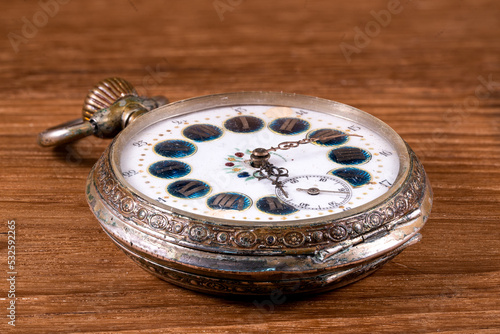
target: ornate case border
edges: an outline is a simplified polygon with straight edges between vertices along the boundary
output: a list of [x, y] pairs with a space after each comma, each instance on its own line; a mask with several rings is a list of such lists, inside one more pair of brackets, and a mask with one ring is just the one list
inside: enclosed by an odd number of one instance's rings
[[[309, 254], [344, 243], [355, 242], [361, 236], [370, 235], [385, 229], [408, 216], [420, 208], [426, 193], [431, 191], [428, 185], [426, 174], [423, 167], [411, 149], [407, 146], [410, 159], [410, 168], [407, 178], [391, 198], [360, 214], [309, 225], [267, 226], [230, 226], [187, 217], [167, 210], [147, 201], [136, 194], [119, 181], [111, 167], [111, 156], [109, 147], [102, 155], [92, 170], [88, 182], [93, 184], [109, 210], [128, 224], [137, 228], [155, 238], [199, 250], [235, 254], [275, 255], [280, 254]], [[424, 218], [428, 213], [423, 212]]]

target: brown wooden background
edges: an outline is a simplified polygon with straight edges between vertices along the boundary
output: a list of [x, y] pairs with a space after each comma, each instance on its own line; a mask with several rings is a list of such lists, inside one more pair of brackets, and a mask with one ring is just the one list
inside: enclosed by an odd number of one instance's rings
[[[51, 15], [45, 14], [38, 0], [3, 2], [0, 6], [0, 210], [1, 214], [0, 283], [0, 332], [16, 330], [21, 333], [90, 332], [150, 333], [157, 332], [218, 333], [296, 332], [389, 333], [430, 332], [499, 333], [500, 329], [500, 7], [497, 0], [438, 1], [426, 0], [402, 1], [399, 6], [391, 7], [394, 0], [334, 1], [329, 0], [245, 1], [232, 0], [180, 1], [90, 1], [44, 0]], [[270, 308], [259, 307], [266, 299], [246, 300], [216, 298], [181, 289], [150, 276], [125, 257], [104, 234], [85, 203], [84, 186], [88, 172], [108, 143], [93, 138], [56, 150], [37, 147], [36, 134], [47, 127], [78, 117], [85, 92], [97, 81], [110, 76], [122, 76], [134, 84], [142, 94], [166, 94], [172, 101], [205, 94], [247, 90], [287, 91], [333, 99], [362, 109], [386, 121], [412, 146], [422, 160], [433, 185], [435, 202], [431, 217], [423, 231], [423, 240], [367, 279], [337, 291], [309, 297], [289, 299]], [[7, 220], [16, 219], [17, 316], [15, 329], [7, 325]], [[395, 12], [380, 25], [372, 15], [388, 8]], [[356, 34], [368, 28], [370, 36], [354, 41]], [[342, 54], [341, 46], [354, 52], [347, 58]], [[226, 9], [221, 18], [213, 4]]]

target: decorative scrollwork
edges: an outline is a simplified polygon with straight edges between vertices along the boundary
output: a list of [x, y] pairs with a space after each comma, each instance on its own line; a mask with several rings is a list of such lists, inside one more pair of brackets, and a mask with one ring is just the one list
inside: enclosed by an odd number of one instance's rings
[[189, 231], [189, 235], [190, 239], [196, 241], [200, 242], [206, 240], [208, 237], [209, 233], [208, 229], [204, 226], [198, 225], [191, 227]]
[[342, 241], [348, 238], [348, 231], [346, 227], [343, 225], [337, 224], [330, 228], [330, 234], [331, 238], [335, 241]]
[[298, 247], [304, 244], [304, 243], [306, 239], [303, 233], [296, 231], [292, 231], [294, 232], [289, 232], [284, 236], [283, 240], [284, 244], [290, 247]]
[[320, 224], [316, 224], [313, 229], [307, 225], [288, 226], [284, 229], [277, 229], [273, 227], [255, 227], [248, 225], [232, 226], [228, 228], [206, 221], [172, 214], [132, 193], [116, 179], [109, 164], [109, 150], [103, 154], [95, 168], [92, 181], [103, 200], [112, 209], [114, 214], [121, 216], [124, 221], [131, 220], [137, 225], [148, 227], [157, 238], [169, 237], [173, 242], [186, 243], [195, 248], [244, 252], [256, 249], [262, 252], [280, 252], [285, 249], [293, 249], [297, 251], [307, 248], [327, 247], [332, 244], [352, 238], [372, 230], [408, 214], [420, 206], [422, 200], [426, 190], [426, 176], [422, 166], [413, 154], [410, 154], [411, 160], [411, 174], [399, 192], [391, 199], [357, 215], [335, 220], [330, 220]]
[[161, 215], [156, 214], [151, 217], [149, 221], [151, 227], [152, 227], [155, 229], [164, 229], [167, 225], [168, 220], [163, 216]]
[[368, 218], [368, 222], [371, 226], [376, 227], [380, 226], [383, 222], [384, 220], [384, 216], [378, 212], [372, 212]]
[[247, 248], [252, 247], [257, 243], [257, 237], [255, 233], [251, 231], [242, 231], [244, 232], [239, 232], [235, 237], [234, 239], [236, 244], [240, 245], [239, 246]]
[[121, 210], [126, 213], [129, 213], [133, 211], [134, 209], [135, 203], [131, 197], [126, 197], [122, 199], [121, 204]]
[[226, 232], [220, 232], [217, 236], [217, 241], [220, 243], [226, 243], [228, 241], [229, 237], [228, 233]]
[[314, 239], [314, 241], [319, 243], [320, 242], [323, 240], [324, 234], [320, 231], [314, 231], [313, 233], [312, 231], [311, 237], [313, 241]]

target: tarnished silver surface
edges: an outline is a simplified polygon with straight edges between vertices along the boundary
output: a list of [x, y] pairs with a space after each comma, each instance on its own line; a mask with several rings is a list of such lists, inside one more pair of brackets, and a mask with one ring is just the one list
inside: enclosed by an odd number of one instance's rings
[[[291, 94], [258, 92], [215, 95], [173, 103], [142, 116], [117, 137], [96, 164], [89, 175], [86, 192], [89, 204], [104, 230], [125, 253], [146, 270], [167, 281], [198, 291], [219, 294], [267, 294], [279, 288], [285, 293], [319, 292], [339, 287], [363, 278], [391, 259], [408, 246], [420, 240], [420, 231], [428, 217], [432, 203], [432, 192], [424, 170], [414, 153], [395, 132], [379, 120], [354, 108], [330, 101]], [[235, 106], [241, 104], [262, 104], [292, 106], [325, 112], [334, 110], [351, 119], [376, 129], [393, 143], [399, 155], [401, 166], [399, 175], [389, 191], [372, 202], [342, 213], [299, 221], [274, 224], [263, 222], [244, 223], [186, 213], [166, 206], [128, 187], [119, 170], [121, 149], [130, 137], [156, 121], [217, 106]]]
[[[107, 151], [88, 178], [87, 197], [92, 210], [111, 239], [130, 257], [148, 271], [169, 282], [203, 292], [222, 294], [267, 294], [280, 288], [286, 293], [318, 292], [339, 287], [358, 280], [378, 268], [408, 246], [420, 240], [419, 231], [424, 224], [431, 205], [431, 192], [422, 168], [417, 160], [413, 160], [412, 175], [408, 181], [411, 187], [400, 191], [398, 202], [382, 203], [373, 210], [379, 215], [410, 199], [407, 210], [399, 217], [383, 223], [370, 220], [373, 215], [363, 216], [360, 220], [350, 216], [347, 220], [353, 219], [353, 224], [371, 222], [372, 226], [365, 225], [366, 231], [349, 230], [345, 219], [328, 221], [323, 228], [325, 241], [322, 247], [310, 248], [298, 248], [285, 242], [279, 251], [264, 252], [253, 244], [238, 243], [238, 237], [254, 235], [254, 241], [269, 235], [269, 231], [262, 232], [262, 228], [241, 226], [241, 230], [228, 237], [229, 229], [217, 228], [203, 230], [203, 222], [153, 208], [131, 192], [124, 191], [113, 177], [105, 161], [110, 156]], [[275, 240], [285, 240], [287, 235], [307, 239], [306, 234], [317, 234], [320, 230], [316, 228], [310, 233], [311, 226], [294, 226], [272, 231]], [[201, 245], [208, 240], [220, 244], [219, 252], [214, 249], [208, 251], [202, 247], [194, 248], [195, 244]], [[225, 248], [232, 238], [235, 248], [228, 252]], [[167, 230], [178, 236], [177, 240], [166, 234]], [[412, 188], [421, 181], [425, 182], [417, 188]], [[199, 230], [206, 231], [202, 239]]]

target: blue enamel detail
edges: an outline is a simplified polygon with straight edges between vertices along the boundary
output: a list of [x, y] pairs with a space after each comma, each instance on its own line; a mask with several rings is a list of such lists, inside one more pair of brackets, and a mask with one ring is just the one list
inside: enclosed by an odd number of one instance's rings
[[267, 196], [259, 199], [256, 203], [256, 207], [261, 211], [268, 214], [277, 215], [288, 215], [294, 213], [299, 210], [281, 201], [275, 196]]
[[211, 191], [211, 187], [206, 183], [202, 181], [198, 180], [190, 179], [185, 179], [176, 181], [167, 186], [167, 190], [169, 194], [176, 197], [184, 199], [193, 199], [200, 198], [206, 195]]
[[154, 163], [149, 166], [149, 172], [153, 175], [160, 178], [167, 179], [172, 179], [179, 178], [185, 176], [191, 172], [191, 167], [187, 164], [183, 162], [172, 160], [165, 160], [159, 161]]
[[171, 158], [181, 158], [189, 156], [195, 153], [196, 149], [195, 145], [187, 141], [181, 140], [166, 140], [156, 144], [154, 147], [154, 151], [158, 154], [164, 157]]
[[195, 124], [187, 127], [182, 131], [183, 135], [187, 138], [192, 140], [196, 142], [204, 142], [214, 140], [222, 136], [223, 130], [215, 125], [207, 124]]
[[280, 134], [285, 135], [295, 135], [307, 131], [310, 127], [310, 123], [302, 119], [294, 117], [284, 117], [273, 120], [269, 125], [269, 128], [273, 131]]
[[250, 133], [255, 132], [260, 130], [264, 127], [265, 123], [262, 119], [252, 116], [242, 115], [227, 119], [224, 123], [224, 127], [228, 130], [237, 133]]
[[248, 209], [252, 204], [252, 200], [247, 196], [243, 194], [231, 192], [226, 192], [224, 193], [220, 193], [212, 196], [207, 200], [207, 204], [211, 209], [218, 210], [231, 210], [242, 211]]
[[345, 165], [357, 165], [362, 164], [368, 162], [371, 158], [371, 154], [367, 151], [361, 148], [345, 146], [331, 150], [328, 154], [328, 157], [334, 162]]
[[[323, 129], [318, 129], [310, 132], [307, 136], [309, 138], [314, 137], [312, 138], [317, 138], [326, 137], [345, 134], [344, 132], [335, 129], [325, 128], [321, 128]], [[323, 141], [319, 140], [320, 141], [315, 141], [314, 144], [322, 146], [335, 146], [343, 144], [347, 142], [349, 138], [348, 136], [340, 136], [342, 137], [338, 137]]]
[[332, 171], [328, 173], [341, 178], [354, 187], [362, 186], [367, 184], [371, 181], [371, 177], [370, 173], [360, 169], [352, 167], [347, 167], [345, 168], [341, 168]]

